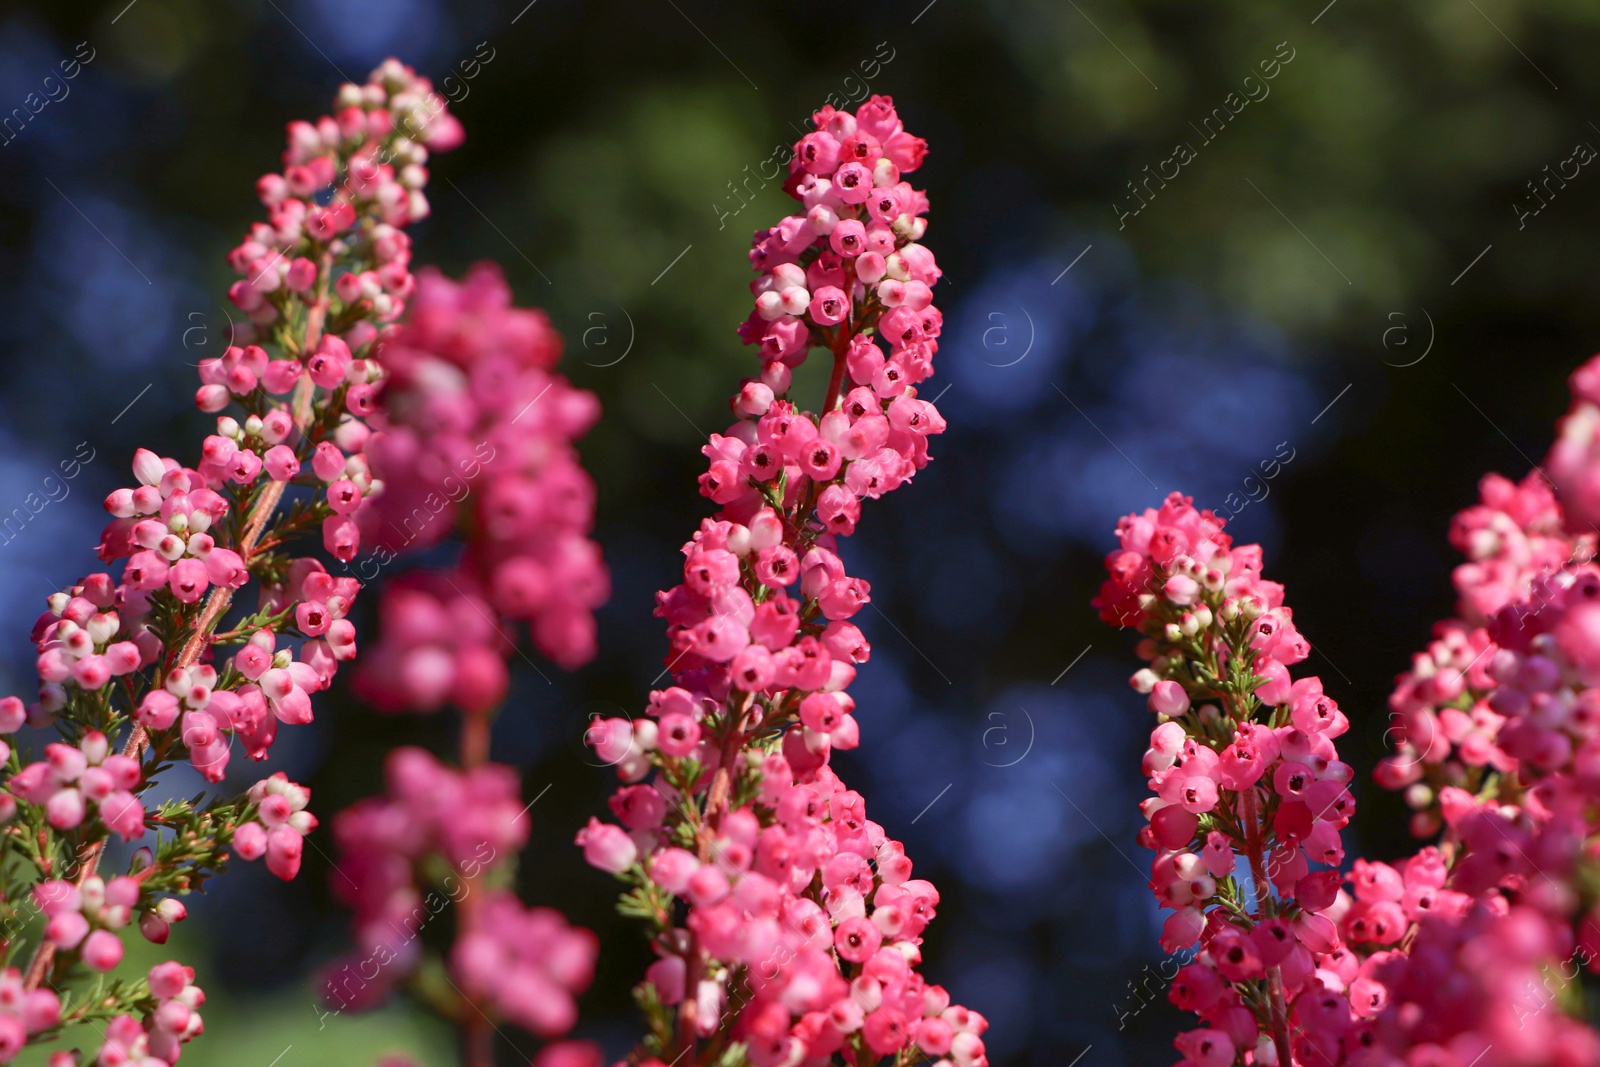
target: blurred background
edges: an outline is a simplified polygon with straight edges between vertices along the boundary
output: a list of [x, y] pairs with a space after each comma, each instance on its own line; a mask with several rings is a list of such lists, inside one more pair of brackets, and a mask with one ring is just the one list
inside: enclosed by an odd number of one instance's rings
[[[227, 251], [258, 213], [252, 183], [279, 155], [285, 121], [322, 114], [337, 85], [393, 53], [435, 79], [467, 127], [467, 145], [434, 161], [433, 217], [416, 229], [417, 259], [457, 273], [482, 257], [502, 262], [522, 303], [546, 307], [567, 338], [566, 374], [602, 397], [606, 415], [582, 446], [600, 490], [598, 531], [616, 588], [600, 619], [601, 658], [572, 677], [519, 665], [512, 704], [495, 729], [494, 757], [521, 766], [537, 827], [520, 875], [524, 894], [600, 931], [605, 949], [579, 1032], [621, 1054], [636, 1031], [627, 991], [647, 957], [643, 940], [612, 914], [613, 882], [583, 866], [570, 838], [612, 786], [578, 743], [587, 716], [637, 712], [665, 651], [652, 593], [675, 580], [678, 546], [708, 509], [695, 490], [703, 432], [721, 428], [734, 384], [756, 364], [732, 333], [749, 308], [747, 240], [791, 203], [753, 176], [822, 103], [887, 92], [932, 150], [923, 169], [947, 323], [932, 391], [951, 424], [915, 485], [873, 506], [849, 549], [875, 593], [862, 622], [876, 652], [855, 686], [864, 743], [835, 765], [943, 894], [924, 970], [989, 1019], [992, 1063], [1096, 1067], [1169, 1061], [1180, 1016], [1168, 1004], [1136, 808], [1147, 711], [1126, 686], [1133, 639], [1103, 629], [1088, 608], [1117, 516], [1179, 490], [1237, 514], [1236, 534], [1264, 542], [1326, 683], [1356, 724], [1341, 746], [1363, 782], [1351, 849], [1389, 857], [1405, 848], [1400, 807], [1366, 781], [1382, 743], [1388, 684], [1451, 604], [1446, 524], [1488, 469], [1519, 477], [1542, 456], [1566, 399], [1563, 378], [1600, 340], [1596, 302], [1600, 9], [1582, 0], [1291, 1], [924, 0], [743, 4], [717, 0], [115, 0], [111, 4], [7, 0], [0, 17], [0, 275], [0, 506], [18, 504], [67, 458], [92, 459], [21, 531], [0, 536], [1, 690], [21, 689], [31, 675], [25, 621], [91, 565], [103, 494], [123, 481], [135, 446], [179, 449], [202, 433], [192, 364], [221, 348]], [[403, 1049], [434, 1065], [454, 1062], [450, 1035], [402, 1002], [368, 1016], [319, 1014], [312, 972], [347, 946], [346, 918], [329, 899], [326, 832], [292, 885], [245, 864], [221, 880], [165, 952], [195, 962], [209, 997], [206, 1038], [185, 1050], [185, 1064], [348, 1065]], [[312, 785], [323, 816], [378, 788], [382, 752], [403, 741], [449, 750], [450, 721], [375, 717], [338, 692], [274, 751], [275, 764]], [[44, 79], [76, 57], [82, 71], [40, 109]], [[537, 1042], [508, 1032], [502, 1062], [526, 1063]]]

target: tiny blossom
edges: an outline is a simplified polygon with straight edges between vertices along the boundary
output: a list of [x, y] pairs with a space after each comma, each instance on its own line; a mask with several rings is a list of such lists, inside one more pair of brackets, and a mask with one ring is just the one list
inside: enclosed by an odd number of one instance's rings
[[306, 808], [310, 798], [310, 790], [288, 780], [282, 771], [253, 785], [247, 795], [257, 811], [254, 818], [240, 823], [236, 827], [232, 844], [234, 853], [247, 861], [265, 856], [268, 869], [283, 880], [292, 880], [300, 869], [304, 838], [316, 827], [318, 820]]
[[175, 897], [167, 897], [156, 902], [154, 907], [140, 915], [138, 923], [141, 934], [153, 944], [165, 944], [170, 932], [171, 925], [187, 918], [187, 907]]

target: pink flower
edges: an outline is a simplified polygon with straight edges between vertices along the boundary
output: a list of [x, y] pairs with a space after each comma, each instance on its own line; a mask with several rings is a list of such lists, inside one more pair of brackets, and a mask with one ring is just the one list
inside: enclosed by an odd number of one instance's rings
[[293, 450], [287, 446], [279, 444], [269, 449], [263, 457], [263, 468], [273, 481], [287, 482], [299, 474], [300, 464]]
[[638, 855], [637, 845], [619, 827], [603, 824], [592, 817], [589, 824], [579, 832], [577, 843], [583, 848], [586, 861], [596, 868], [613, 873], [620, 873], [633, 865]]
[[882, 934], [871, 921], [863, 917], [844, 920], [834, 931], [835, 947], [841, 958], [854, 963], [862, 963], [873, 956], [882, 942]]
[[211, 583], [205, 566], [201, 561], [194, 559], [182, 559], [173, 565], [169, 573], [167, 584], [174, 596], [181, 601], [188, 604], [197, 603]]
[[[449, 963], [455, 981], [469, 995], [520, 1026], [547, 1037], [567, 1032], [576, 1020], [575, 996], [592, 982], [596, 946], [592, 933], [568, 926], [559, 914], [544, 908], [526, 909], [508, 894], [494, 893], [484, 902], [483, 933], [472, 932], [456, 941]], [[583, 1062], [570, 1059], [558, 1062]]]
[[248, 822], [243, 824], [236, 830], [233, 840], [233, 850], [241, 858], [247, 860], [257, 859], [265, 853], [267, 846], [267, 831], [257, 822]]
[[266, 863], [269, 870], [282, 880], [292, 880], [299, 871], [303, 846], [303, 835], [291, 826], [281, 824], [268, 832], [266, 842]]
[[90, 968], [103, 973], [112, 971], [122, 959], [123, 953], [122, 941], [107, 930], [97, 930], [89, 934], [83, 945], [82, 952], [84, 961]]
[[1151, 692], [1149, 700], [1151, 710], [1163, 715], [1174, 716], [1182, 715], [1189, 709], [1190, 703], [1188, 695], [1181, 684], [1175, 681], [1165, 680], [1156, 683]]
[[100, 816], [110, 830], [126, 841], [142, 836], [145, 831], [145, 810], [141, 801], [133, 794], [125, 790], [115, 790], [100, 800], [98, 806]]
[[82, 942], [89, 932], [89, 923], [79, 911], [60, 912], [51, 917], [45, 928], [44, 935], [47, 940], [59, 947], [65, 949], [75, 948]]
[[679, 848], [667, 848], [654, 853], [649, 865], [650, 878], [669, 892], [681, 895], [687, 886], [690, 879], [699, 868], [699, 862], [691, 853]]
[[807, 310], [811, 319], [819, 325], [826, 326], [833, 326], [844, 320], [850, 311], [850, 302], [848, 296], [836, 286], [824, 286], [814, 292]]
[[689, 715], [681, 713], [669, 713], [662, 716], [658, 731], [658, 744], [661, 752], [668, 756], [684, 757], [692, 755], [701, 737], [700, 725]]

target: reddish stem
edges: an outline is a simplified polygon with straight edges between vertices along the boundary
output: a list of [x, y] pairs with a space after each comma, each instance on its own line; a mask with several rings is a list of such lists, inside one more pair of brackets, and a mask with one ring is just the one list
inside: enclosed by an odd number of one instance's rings
[[488, 762], [491, 730], [491, 717], [485, 713], [463, 713], [460, 740], [460, 762], [463, 770], [470, 771]]
[[[718, 766], [712, 777], [698, 835], [698, 851], [701, 862], [709, 862], [712, 836], [724, 815], [731, 796], [733, 765], [747, 738], [742, 726], [750, 705], [748, 699], [744, 706], [730, 713], [727, 733], [724, 737]], [[680, 1062], [696, 1042], [697, 1004], [695, 994], [704, 965], [702, 955], [691, 934], [686, 954], [685, 996], [678, 1008], [676, 1062]], [[831, 348], [834, 359], [829, 382], [819, 414], [825, 415], [839, 405], [846, 368], [846, 356], [853, 333], [846, 324], [840, 329]], [[792, 511], [784, 515], [785, 542], [797, 548], [805, 517], [815, 504], [813, 492], [802, 491]]]
[[[684, 1055], [692, 1049], [695, 1043], [698, 1023], [698, 1001], [697, 994], [703, 971], [702, 956], [691, 932], [686, 957], [686, 966], [683, 998], [679, 1005], [677, 1025], [678, 1046], [673, 1063], [682, 1063]], [[696, 1061], [691, 1058], [690, 1065]]]
[[[469, 999], [469, 1011], [463, 1013], [462, 1024], [463, 1067], [494, 1067], [494, 1032], [492, 1024], [480, 1007]], [[468, 773], [488, 762], [492, 719], [488, 713], [463, 712], [459, 745], [461, 768]], [[465, 891], [459, 903], [459, 937], [469, 936], [476, 932], [481, 922], [481, 872], [478, 876], [465, 878]]]
[[846, 356], [853, 333], [846, 327], [840, 330], [832, 347], [834, 360], [829, 383], [819, 415], [826, 415], [838, 404], [846, 366]]
[[[1265, 902], [1269, 896], [1269, 883], [1264, 860], [1264, 829], [1261, 824], [1255, 788], [1251, 787], [1241, 792], [1242, 818], [1245, 824], [1247, 854], [1255, 890], [1256, 919], [1265, 918]], [[1272, 965], [1267, 971], [1269, 1023], [1271, 1036], [1278, 1055], [1279, 1067], [1293, 1067], [1284, 988], [1280, 966]]]
[[[731, 713], [721, 749], [721, 758], [709, 789], [697, 841], [698, 854], [702, 863], [711, 862], [712, 835], [724, 816], [731, 796], [733, 764], [747, 739], [743, 726], [751, 701], [748, 697], [743, 705]], [[691, 935], [686, 957], [685, 995], [679, 1006], [677, 1027], [678, 1047], [677, 1053], [680, 1058], [694, 1045], [697, 1026], [697, 1001], [695, 995], [703, 968], [703, 956]]]
[[752, 698], [748, 696], [738, 709], [729, 711], [728, 733], [724, 737], [718, 766], [709, 789], [698, 838], [698, 851], [701, 863], [710, 862], [711, 835], [720, 824], [731, 795], [733, 765], [747, 738], [743, 726]]

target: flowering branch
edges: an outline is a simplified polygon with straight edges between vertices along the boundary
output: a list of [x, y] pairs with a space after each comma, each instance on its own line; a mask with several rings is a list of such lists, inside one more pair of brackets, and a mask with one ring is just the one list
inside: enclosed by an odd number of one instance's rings
[[[684, 547], [684, 583], [658, 595], [657, 613], [669, 623], [671, 687], [651, 693], [646, 720], [599, 720], [585, 738], [626, 783], [609, 802], [620, 825], [592, 821], [577, 838], [590, 862], [628, 885], [619, 910], [645, 924], [657, 958], [635, 991], [650, 1031], [629, 1062], [640, 1065], [826, 1062], [840, 1054], [856, 1065], [937, 1057], [964, 1067], [982, 1067], [984, 1020], [917, 975], [922, 934], [939, 900], [932, 884], [911, 877], [911, 862], [828, 766], [831, 750], [856, 747], [860, 735], [846, 688], [871, 649], [850, 618], [869, 602], [869, 585], [845, 572], [837, 540], [854, 532], [862, 501], [900, 486], [928, 461], [927, 438], [944, 430], [943, 418], [916, 389], [931, 373], [942, 318], [930, 301], [939, 270], [922, 244], [926, 196], [901, 179], [921, 163], [925, 143], [905, 132], [890, 100], [875, 96], [852, 114], [825, 107], [799, 143], [787, 189], [806, 209], [755, 235], [755, 311], [739, 331], [746, 343], [759, 345], [763, 370], [731, 400], [738, 420], [725, 434], [711, 434], [700, 492], [722, 507]], [[834, 362], [819, 415], [801, 411], [788, 397], [792, 373], [814, 346], [830, 350]]]
[[[1287, 667], [1306, 658], [1311, 648], [1296, 629], [1280, 585], [1263, 579], [1260, 546], [1233, 546], [1220, 519], [1175, 493], [1160, 508], [1128, 516], [1117, 525], [1121, 548], [1107, 557], [1108, 579], [1095, 603], [1105, 621], [1144, 633], [1138, 653], [1151, 664], [1131, 679], [1160, 719], [1143, 762], [1154, 795], [1140, 806], [1149, 823], [1139, 842], [1157, 850], [1151, 884], [1162, 907], [1174, 909], [1161, 938], [1166, 952], [1200, 944], [1198, 956], [1180, 971], [1171, 996], [1180, 1007], [1197, 1012], [1209, 1026], [1180, 1035], [1178, 1047], [1194, 1062], [1220, 1067], [1244, 1053], [1255, 1063], [1290, 1065], [1326, 1041], [1316, 970], [1341, 945], [1333, 922], [1325, 913], [1337, 902], [1338, 871], [1309, 869], [1313, 863], [1336, 866], [1344, 857], [1339, 832], [1353, 813], [1352, 768], [1338, 760], [1332, 741], [1348, 729], [1348, 721], [1314, 676], [1292, 681]], [[1248, 893], [1235, 871], [1241, 856], [1251, 877]]]
[[1570, 377], [1573, 402], [1544, 465], [1516, 483], [1492, 474], [1480, 482], [1480, 503], [1455, 516], [1450, 541], [1468, 557], [1453, 575], [1459, 597], [1457, 617], [1438, 624], [1434, 639], [1398, 680], [1390, 701], [1395, 752], [1378, 767], [1379, 784], [1404, 791], [1417, 837], [1439, 837], [1418, 856], [1433, 857], [1453, 906], [1432, 906], [1407, 933], [1410, 952], [1386, 960], [1378, 974], [1388, 1008], [1379, 1016], [1375, 1043], [1383, 1056], [1442, 1046], [1479, 1056], [1487, 1067], [1529, 1067], [1537, 1063], [1600, 1064], [1600, 1036], [1585, 1016], [1580, 975], [1600, 969], [1600, 894], [1596, 894], [1600, 739], [1600, 645], [1596, 645], [1600, 569], [1595, 566], [1600, 409], [1600, 360], [1592, 359]]
[[[1107, 622], [1141, 629], [1140, 654], [1151, 663], [1132, 678], [1160, 718], [1144, 760], [1153, 791], [1140, 841], [1158, 851], [1151, 884], [1171, 915], [1162, 947], [1201, 946], [1169, 997], [1208, 1024], [1176, 1039], [1187, 1063], [1216, 1067], [1230, 1063], [1482, 1067], [1600, 1064], [1600, 1035], [1584, 1017], [1580, 972], [1600, 970], [1600, 605], [1600, 567], [1594, 564], [1600, 459], [1600, 362], [1598, 357], [1572, 375], [1574, 402], [1546, 465], [1517, 484], [1495, 475], [1481, 482], [1481, 502], [1456, 516], [1450, 540], [1469, 557], [1454, 573], [1459, 609], [1400, 678], [1390, 700], [1395, 750], [1377, 769], [1379, 783], [1405, 792], [1416, 836], [1439, 839], [1396, 864], [1358, 859], [1344, 875], [1338, 832], [1352, 814], [1348, 769], [1330, 743], [1349, 725], [1313, 677], [1291, 682], [1286, 667], [1308, 654], [1276, 585], [1261, 579], [1258, 546], [1233, 547], [1216, 517], [1174, 494], [1161, 508], [1125, 518], [1097, 606]], [[1248, 905], [1235, 875], [1237, 856], [1245, 856], [1256, 898]]]
[[[390, 60], [363, 86], [344, 86], [337, 117], [290, 125], [284, 172], [261, 178], [257, 191], [270, 213], [229, 256], [241, 279], [229, 294], [250, 319], [221, 358], [203, 361], [197, 404], [211, 414], [239, 404], [239, 418], [221, 413], [193, 468], [141, 448], [132, 465], [138, 485], [111, 493], [99, 554], [106, 563], [124, 560], [120, 579], [98, 572], [53, 597], [34, 628], [40, 688], [36, 704], [0, 699], [0, 732], [54, 725], [64, 737], [27, 765], [6, 748], [10, 773], [0, 800], [0, 854], [9, 909], [6, 962], [29, 946], [18, 904], [31, 898], [47, 920], [24, 975], [9, 967], [0, 978], [18, 988], [0, 1015], [0, 1061], [9, 1061], [27, 1043], [53, 1040], [67, 1024], [109, 1018], [99, 1063], [176, 1062], [179, 1046], [201, 1030], [193, 970], [162, 963], [140, 981], [99, 982], [78, 1001], [57, 995], [85, 971], [111, 973], [123, 955], [114, 931], [137, 919], [141, 932], [158, 944], [185, 911], [175, 896], [195, 890], [234, 853], [292, 878], [314, 819], [305, 809], [308, 792], [277, 774], [230, 802], [169, 802], [149, 811], [140, 796], [174, 760], [187, 758], [210, 783], [222, 781], [235, 739], [253, 759], [265, 759], [279, 725], [311, 721], [311, 697], [355, 651], [354, 630], [345, 618], [357, 583], [331, 578], [313, 557], [289, 557], [282, 549], [301, 529], [320, 522], [326, 547], [337, 557], [351, 558], [359, 541], [350, 515], [374, 487], [361, 452], [380, 366], [364, 355], [410, 294], [409, 245], [400, 227], [425, 215], [426, 145], [443, 151], [459, 141], [459, 129], [423, 79]], [[153, 831], [156, 845], [136, 850], [128, 872], [106, 880], [99, 872], [111, 836], [132, 842]], [[257, 610], [235, 611], [235, 594], [254, 578], [261, 584]], [[278, 512], [290, 485], [307, 488], [287, 515]], [[277, 647], [280, 635], [300, 642], [298, 649]]]
[[[367, 444], [374, 472], [385, 488], [358, 517], [376, 553], [360, 571], [367, 580], [408, 546], [434, 545], [455, 534], [465, 546], [455, 567], [409, 572], [387, 582], [380, 606], [381, 636], [356, 673], [356, 690], [382, 711], [437, 712], [447, 701], [461, 710], [458, 771], [417, 748], [398, 749], [388, 758], [386, 795], [362, 801], [334, 819], [340, 858], [330, 878], [333, 890], [356, 911], [357, 951], [324, 974], [324, 993], [336, 1010], [373, 1005], [401, 983], [460, 1026], [467, 1067], [492, 1067], [494, 1036], [500, 1022], [514, 1023], [548, 1039], [568, 1032], [576, 1020], [575, 998], [593, 979], [595, 938], [545, 908], [524, 909], [513, 893], [516, 854], [528, 839], [528, 813], [514, 769], [489, 762], [491, 722], [507, 695], [513, 629], [526, 621], [536, 646], [566, 667], [577, 667], [594, 654], [593, 609], [607, 597], [609, 579], [590, 537], [595, 493], [572, 444], [598, 417], [597, 400], [553, 372], [562, 344], [543, 313], [515, 309], [498, 268], [477, 267], [459, 284], [423, 271], [404, 327], [379, 350], [388, 375], [382, 397], [381, 428]], [[444, 964], [426, 957], [416, 939], [451, 902], [455, 904], [456, 938]], [[541, 1067], [599, 1060], [593, 1047], [567, 1041], [544, 1047]]]

